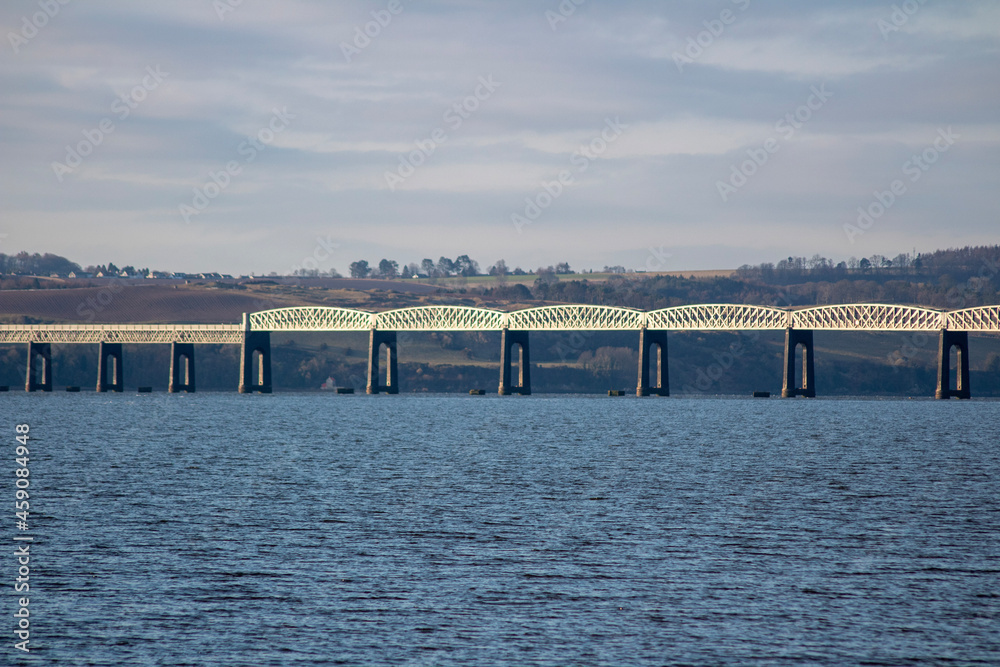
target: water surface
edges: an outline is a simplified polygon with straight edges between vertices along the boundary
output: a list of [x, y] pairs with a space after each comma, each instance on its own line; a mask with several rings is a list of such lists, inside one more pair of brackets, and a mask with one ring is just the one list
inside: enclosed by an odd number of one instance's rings
[[[32, 654], [16, 662], [52, 665], [493, 665], [997, 664], [1000, 660], [1000, 508], [998, 447], [1000, 401], [683, 399], [679, 398], [260, 395], [214, 394], [173, 395], [11, 394], [0, 397], [13, 446], [13, 423], [32, 425]], [[3, 566], [12, 581], [15, 567], [8, 557]]]

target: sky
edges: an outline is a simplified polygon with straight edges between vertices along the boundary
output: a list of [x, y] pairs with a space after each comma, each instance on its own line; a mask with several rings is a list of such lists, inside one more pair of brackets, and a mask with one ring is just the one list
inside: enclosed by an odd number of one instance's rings
[[816, 254], [841, 259], [996, 243], [1000, 175], [1000, 2], [864, 2], [573, 0], [376, 0], [333, 2], [290, 0], [180, 0], [156, 3], [107, 0], [8, 0], [0, 10], [0, 252], [54, 252], [84, 265], [112, 262], [159, 270], [286, 274], [298, 268], [346, 271], [353, 260], [413, 262], [467, 254], [485, 268], [500, 259], [528, 270], [567, 261], [576, 271], [614, 265], [641, 270], [716, 269]]

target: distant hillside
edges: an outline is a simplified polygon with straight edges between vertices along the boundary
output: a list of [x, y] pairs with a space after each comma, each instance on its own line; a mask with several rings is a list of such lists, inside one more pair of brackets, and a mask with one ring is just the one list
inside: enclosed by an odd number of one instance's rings
[[264, 308], [297, 305], [296, 300], [274, 297], [265, 305], [258, 296], [233, 291], [150, 285], [128, 286], [117, 285], [112, 287], [50, 290], [0, 290], [0, 317], [9, 322], [68, 323], [169, 323], [173, 322], [196, 323], [240, 323], [243, 312], [252, 312]]

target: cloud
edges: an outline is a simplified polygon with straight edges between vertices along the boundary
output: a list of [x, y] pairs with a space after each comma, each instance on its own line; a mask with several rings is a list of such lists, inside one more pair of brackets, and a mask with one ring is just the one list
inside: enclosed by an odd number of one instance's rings
[[[585, 2], [553, 28], [546, 15], [558, 2], [408, 2], [386, 23], [383, 1], [360, 4], [319, 2], [240, 3], [220, 18], [210, 2], [135, 3], [98, 0], [67, 5], [26, 43], [0, 60], [0, 220], [7, 247], [56, 252], [85, 263], [109, 260], [183, 270], [282, 270], [323, 232], [342, 238], [344, 272], [354, 249], [407, 262], [425, 256], [467, 253], [485, 263], [505, 256], [511, 264], [621, 264], [645, 245], [677, 244], [698, 250], [674, 253], [698, 264], [679, 268], [714, 268], [746, 252], [748, 262], [769, 259], [755, 254], [892, 254], [925, 241], [929, 250], [942, 241], [934, 221], [949, 218], [949, 245], [983, 242], [995, 223], [1000, 97], [1000, 9], [990, 2], [928, 2], [887, 36], [878, 27], [893, 7], [850, 0], [827, 3]], [[961, 128], [962, 141], [859, 247], [843, 247], [841, 223], [942, 126]], [[728, 203], [719, 200], [715, 183], [775, 132], [776, 122], [805, 103], [811, 86], [826, 84], [835, 94]], [[629, 126], [521, 236], [508, 218], [599, 134], [609, 117]], [[243, 160], [238, 148], [266, 126], [275, 108], [287, 108], [295, 117], [190, 225], [180, 227], [178, 207], [230, 160]], [[439, 128], [447, 136], [393, 192], [384, 176]], [[115, 128], [61, 181], [52, 169], [107, 117]], [[123, 119], [111, 107], [142, 80], [147, 67], [160, 67], [170, 75]], [[471, 95], [484, 75], [503, 83], [455, 126], [447, 114]], [[0, 34], [18, 33], [31, 3], [0, 6]], [[694, 39], [702, 51], [680, 70], [674, 60]], [[186, 243], [168, 242], [181, 228]], [[720, 32], [722, 11], [733, 13]], [[347, 59], [344, 44], [359, 49]]]

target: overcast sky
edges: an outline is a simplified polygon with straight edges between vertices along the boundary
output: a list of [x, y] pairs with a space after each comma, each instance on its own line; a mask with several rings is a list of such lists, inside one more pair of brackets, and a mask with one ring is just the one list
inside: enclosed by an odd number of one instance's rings
[[760, 0], [681, 2], [586, 0], [374, 0], [351, 2], [236, 0], [148, 2], [85, 0], [11, 0], [0, 5], [3, 42], [0, 75], [0, 252], [56, 252], [85, 265], [109, 262], [183, 271], [286, 272], [298, 266], [345, 270], [354, 259], [410, 261], [468, 254], [485, 268], [501, 258], [527, 269], [568, 260], [575, 270], [615, 265], [660, 270], [722, 268], [817, 253], [836, 259], [997, 242], [1000, 164], [1000, 2], [764, 2]]

